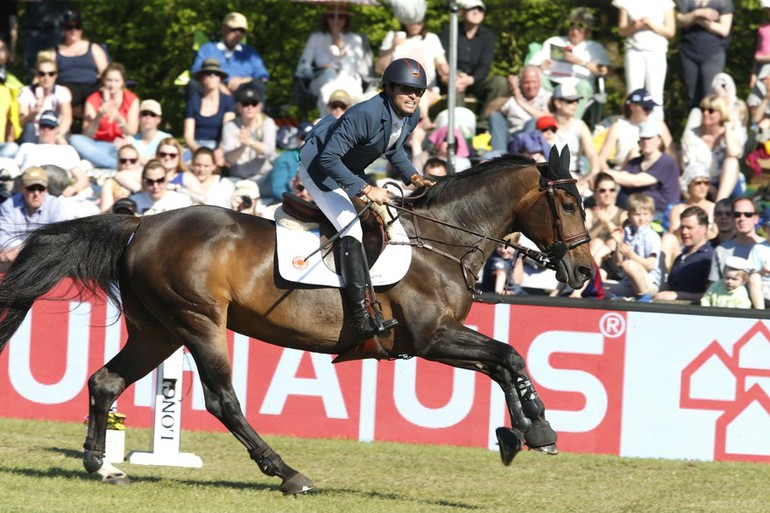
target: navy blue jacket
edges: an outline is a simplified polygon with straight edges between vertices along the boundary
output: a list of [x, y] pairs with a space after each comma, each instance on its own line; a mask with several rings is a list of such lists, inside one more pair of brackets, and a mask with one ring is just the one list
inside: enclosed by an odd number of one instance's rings
[[351, 107], [337, 120], [331, 114], [320, 120], [308, 134], [304, 144], [300, 151], [300, 159], [314, 182], [322, 190], [326, 191], [341, 188], [352, 198], [368, 183], [363, 179], [365, 169], [383, 154], [405, 183], [409, 185], [411, 176], [417, 172], [403, 147], [405, 141], [417, 124], [420, 118], [419, 107], [411, 116], [407, 118], [400, 136], [393, 147], [386, 151], [394, 119], [385, 94], [381, 94]]

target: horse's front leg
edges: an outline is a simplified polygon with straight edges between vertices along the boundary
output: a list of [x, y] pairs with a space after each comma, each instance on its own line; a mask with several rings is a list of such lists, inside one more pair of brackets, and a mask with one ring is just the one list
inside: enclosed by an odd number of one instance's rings
[[422, 351], [418, 351], [417, 355], [429, 360], [436, 361], [457, 367], [475, 370], [485, 374], [499, 384], [503, 391], [514, 431], [505, 428], [497, 429], [504, 463], [508, 465], [520, 448], [517, 434], [522, 433], [528, 446], [546, 454], [558, 454], [556, 445], [557, 435], [545, 418], [545, 407], [537, 392], [527, 371], [524, 359], [514, 348], [470, 329], [455, 321], [450, 321], [443, 324], [434, 332], [430, 343]]

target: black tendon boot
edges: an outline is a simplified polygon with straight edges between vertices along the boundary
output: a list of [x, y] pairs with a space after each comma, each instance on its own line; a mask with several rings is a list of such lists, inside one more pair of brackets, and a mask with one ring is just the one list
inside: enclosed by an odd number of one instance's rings
[[356, 337], [359, 342], [369, 339], [375, 336], [388, 336], [390, 328], [396, 325], [398, 321], [392, 320], [381, 322], [371, 316], [366, 304], [366, 293], [369, 277], [362, 244], [353, 237], [343, 237], [340, 241], [340, 255], [341, 273], [345, 283], [345, 294], [352, 313], [353, 321], [353, 327]]

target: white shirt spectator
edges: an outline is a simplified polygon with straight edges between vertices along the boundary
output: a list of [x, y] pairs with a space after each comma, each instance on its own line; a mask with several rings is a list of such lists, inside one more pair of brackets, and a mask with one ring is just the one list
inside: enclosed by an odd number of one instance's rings
[[171, 190], [167, 190], [162, 198], [156, 201], [152, 200], [146, 192], [137, 193], [132, 195], [131, 199], [135, 201], [137, 205], [137, 212], [141, 215], [152, 215], [171, 210], [187, 207], [192, 205], [192, 201], [188, 195]]

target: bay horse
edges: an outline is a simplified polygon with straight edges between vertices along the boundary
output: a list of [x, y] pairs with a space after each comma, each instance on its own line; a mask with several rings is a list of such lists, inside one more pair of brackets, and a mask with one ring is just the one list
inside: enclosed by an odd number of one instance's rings
[[[107, 414], [112, 404], [129, 385], [146, 375], [184, 344], [194, 359], [202, 382], [206, 407], [243, 445], [265, 475], [279, 477], [284, 494], [301, 493], [315, 487], [309, 478], [287, 465], [245, 420], [231, 382], [231, 368], [226, 335], [228, 329], [278, 346], [337, 355], [356, 346], [348, 313], [340, 289], [292, 284], [277, 276], [275, 224], [270, 220], [216, 207], [197, 206], [140, 218], [114, 214], [89, 217], [44, 226], [33, 232], [0, 284], [0, 352], [18, 328], [34, 301], [67, 277], [78, 285], [79, 295], [103, 293], [123, 309], [128, 337], [119, 353], [89, 378], [89, 418], [83, 461], [86, 471], [99, 473], [107, 482], [127, 482], [127, 475], [104, 460]], [[414, 356], [486, 374], [503, 388], [513, 428], [497, 429], [504, 463], [508, 465], [523, 443], [546, 454], [557, 454], [556, 434], [545, 418], [545, 409], [527, 373], [523, 357], [510, 346], [463, 326], [473, 301], [473, 274], [477, 275], [501, 238], [520, 230], [543, 251], [531, 254], [556, 270], [557, 279], [577, 288], [593, 276], [593, 266], [580, 196], [568, 171], [569, 153], [552, 151], [549, 163], [536, 165], [529, 157], [506, 156], [478, 165], [475, 169], [441, 179], [433, 187], [416, 192], [401, 220], [415, 247], [410, 269], [400, 282], [377, 290], [384, 315], [398, 320], [398, 326], [379, 343], [389, 357]]]

